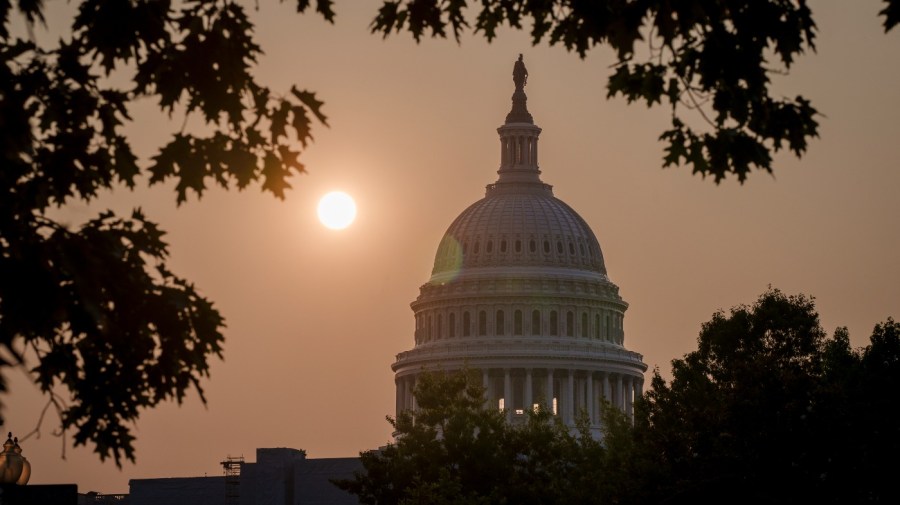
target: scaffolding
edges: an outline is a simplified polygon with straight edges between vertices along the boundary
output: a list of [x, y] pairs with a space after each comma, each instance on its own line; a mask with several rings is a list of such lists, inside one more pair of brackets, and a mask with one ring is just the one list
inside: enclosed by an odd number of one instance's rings
[[244, 456], [233, 457], [228, 455], [225, 460], [220, 463], [224, 467], [225, 483], [225, 503], [229, 505], [237, 505], [240, 501], [240, 479], [241, 469], [244, 463]]

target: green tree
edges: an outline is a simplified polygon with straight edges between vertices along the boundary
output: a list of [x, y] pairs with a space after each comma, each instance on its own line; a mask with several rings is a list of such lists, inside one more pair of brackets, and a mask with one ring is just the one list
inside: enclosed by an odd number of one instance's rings
[[829, 339], [821, 328], [812, 298], [786, 295], [775, 289], [764, 293], [754, 305], [734, 307], [729, 314], [719, 312], [701, 328], [697, 349], [672, 363], [672, 380], [667, 384], [656, 371], [650, 389], [636, 406], [634, 430], [621, 432], [633, 449], [624, 479], [635, 479], [623, 493], [637, 503], [893, 503], [900, 497], [890, 477], [900, 470], [895, 455], [900, 446], [900, 434], [894, 418], [900, 407], [894, 387], [900, 386], [900, 326], [891, 319], [875, 328], [871, 345], [862, 350], [851, 350], [846, 329], [840, 329]]
[[[334, 482], [338, 487], [358, 496], [362, 504], [407, 504], [418, 503], [441, 504], [515, 504], [593, 503], [602, 482], [604, 448], [591, 437], [585, 421], [579, 433], [571, 434], [566, 427], [548, 412], [530, 413], [524, 425], [507, 424], [504, 413], [485, 406], [480, 378], [466, 372], [449, 374], [420, 374], [414, 393], [419, 408], [415, 411], [404, 411], [395, 419], [387, 418], [395, 429], [396, 441], [380, 449], [361, 453], [364, 470], [351, 479]], [[621, 413], [610, 408], [603, 410], [620, 425], [628, 424]]]
[[790, 296], [771, 288], [752, 305], [716, 313], [701, 329], [696, 350], [672, 362], [672, 380], [667, 382], [655, 370], [651, 388], [635, 404], [634, 425], [618, 409], [603, 406], [603, 443], [593, 440], [586, 428], [573, 435], [548, 412], [534, 414], [522, 425], [508, 425], [502, 412], [485, 408], [478, 374], [422, 375], [414, 392], [419, 409], [389, 420], [396, 430], [396, 441], [381, 449], [361, 454], [364, 471], [336, 484], [369, 504], [454, 503], [574, 504], [578, 503], [671, 504], [740, 503], [897, 503], [900, 493], [893, 480], [899, 470], [900, 426], [895, 420], [900, 408], [900, 324], [891, 319], [876, 326], [867, 348], [851, 349], [847, 330], [840, 327], [831, 338], [822, 330], [813, 300], [803, 295]]
[[[607, 97], [622, 95], [628, 102], [643, 101], [649, 106], [666, 102], [671, 108], [672, 126], [659, 136], [667, 145], [663, 166], [687, 164], [694, 173], [712, 177], [717, 183], [731, 174], [743, 182], [753, 168], [772, 173], [772, 153], [786, 148], [799, 157], [805, 152], [809, 139], [818, 136], [817, 111], [805, 97], [779, 98], [770, 91], [771, 75], [786, 73], [799, 55], [815, 48], [815, 22], [805, 0], [681, 0], [610, 0], [593, 2], [573, 0], [483, 0], [474, 18], [474, 30], [492, 41], [502, 26], [523, 30], [528, 22], [533, 43], [559, 44], [583, 58], [596, 46], [608, 46], [618, 56], [607, 82]], [[458, 42], [462, 33], [471, 27], [467, 16], [468, 0], [386, 0], [371, 28], [384, 36], [407, 29], [418, 42], [425, 35], [444, 37], [450, 30]], [[886, 33], [900, 21], [900, 0], [886, 0], [882, 12]], [[699, 115], [704, 126], [698, 130], [682, 113], [685, 108]]]
[[[11, 34], [10, 17], [22, 17], [30, 28], [44, 19], [41, 0], [18, 0], [15, 11], [9, 0], [0, 0], [0, 281], [0, 341], [15, 363], [0, 362], [0, 366], [23, 363], [30, 352], [35, 381], [60, 409], [63, 429], [73, 429], [75, 445], [92, 443], [101, 458], [134, 459], [132, 425], [142, 409], [173, 398], [180, 402], [191, 387], [203, 395], [199, 380], [208, 373], [210, 357], [221, 356], [223, 317], [193, 286], [169, 270], [163, 232], [138, 209], [125, 218], [108, 211], [78, 227], [68, 227], [49, 217], [48, 211], [76, 200], [93, 201], [101, 190], [148, 181], [151, 185], [175, 179], [177, 202], [184, 202], [190, 190], [200, 197], [208, 184], [243, 189], [257, 180], [263, 189], [282, 199], [291, 174], [303, 171], [297, 146], [308, 144], [312, 119], [327, 121], [314, 94], [293, 88], [287, 94], [276, 94], [255, 80], [251, 70], [260, 51], [243, 8], [233, 1], [87, 0], [80, 3], [69, 35], [51, 49]], [[144, 99], [156, 100], [162, 112], [202, 118], [204, 133], [176, 132], [146, 166], [140, 166], [123, 132], [132, 102]], [[318, 1], [317, 10], [327, 20], [334, 18], [328, 1]], [[71, 398], [57, 398], [53, 391], [60, 386]], [[309, 1], [298, 0], [298, 11], [307, 10]]]

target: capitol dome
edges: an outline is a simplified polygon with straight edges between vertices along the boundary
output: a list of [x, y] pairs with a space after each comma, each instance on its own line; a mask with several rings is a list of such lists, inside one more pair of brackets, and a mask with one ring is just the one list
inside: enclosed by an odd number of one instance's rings
[[618, 287], [610, 281], [599, 242], [588, 224], [570, 206], [553, 196], [552, 187], [542, 181], [538, 161], [538, 139], [540, 132], [527, 108], [524, 87], [528, 75], [521, 57], [514, 67], [515, 92], [511, 111], [498, 131], [501, 145], [498, 179], [486, 187], [485, 197], [465, 209], [452, 223], [439, 243], [431, 276], [411, 306], [415, 315], [414, 348], [398, 354], [393, 367], [397, 389], [397, 412], [416, 407], [412, 393], [417, 375], [424, 370], [480, 370], [489, 406], [505, 411], [510, 422], [522, 422], [528, 409], [546, 408], [572, 428], [580, 411], [588, 415], [595, 435], [600, 433], [600, 403], [604, 399], [631, 415], [634, 397], [640, 396], [646, 367], [640, 354], [624, 348], [624, 313], [629, 305], [620, 297]]
[[521, 184], [507, 184], [497, 183], [489, 186], [485, 197], [462, 212], [450, 226], [439, 245], [430, 282], [445, 282], [461, 275], [477, 273], [479, 268], [520, 266], [553, 267], [582, 271], [581, 275], [592, 273], [600, 278], [606, 279], [606, 271], [599, 243], [588, 225], [571, 207], [553, 196], [550, 186], [529, 187]]

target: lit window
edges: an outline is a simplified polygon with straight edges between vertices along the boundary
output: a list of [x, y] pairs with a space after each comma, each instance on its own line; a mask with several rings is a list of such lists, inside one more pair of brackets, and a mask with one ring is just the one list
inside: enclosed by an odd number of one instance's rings
[[498, 407], [501, 411], [505, 409], [505, 400], [504, 398], [500, 398], [498, 401]]
[[515, 412], [515, 414], [519, 415], [523, 415], [524, 414], [524, 410], [522, 409], [516, 409]]
[[552, 410], [554, 415], [557, 415], [558, 413], [558, 402], [557, 398], [554, 397], [552, 401]]

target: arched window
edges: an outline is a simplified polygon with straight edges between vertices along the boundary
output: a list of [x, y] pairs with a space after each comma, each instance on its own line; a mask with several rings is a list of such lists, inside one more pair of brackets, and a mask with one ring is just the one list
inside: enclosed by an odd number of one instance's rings
[[474, 249], [473, 252], [474, 254], [478, 254], [479, 252], [479, 243], [477, 240], [474, 245]]
[[600, 316], [598, 313], [596, 316], [595, 314], [594, 329], [594, 338], [599, 339], [600, 337]]
[[606, 318], [605, 325], [606, 333], [605, 338], [608, 342], [610, 339], [610, 317], [607, 313]]
[[488, 241], [486, 247], [486, 252], [488, 253], [492, 253], [492, 241]]
[[551, 336], [558, 336], [558, 316], [556, 310], [550, 312], [550, 326], [549, 331]]
[[559, 254], [563, 254], [563, 245], [561, 241], [558, 241], [557, 244], [557, 250]]
[[532, 314], [531, 333], [533, 335], [541, 335], [541, 314], [539, 310], [533, 310]]
[[436, 338], [441, 340], [442, 336], [442, 316], [440, 313], [437, 317], [436, 334]]
[[500, 251], [501, 253], [505, 253], [507, 249], [507, 244], [506, 240], [502, 240], [500, 244]]
[[478, 318], [478, 336], [485, 336], [487, 333], [487, 328], [486, 311], [480, 311]]
[[583, 338], [587, 338], [589, 329], [588, 326], [588, 314], [585, 312], [582, 313], [581, 324], [582, 328], [581, 329], [581, 335]]
[[523, 331], [522, 311], [517, 309], [514, 313], [514, 335], [522, 335]]
[[574, 244], [570, 242], [569, 245], [569, 249], [570, 255], [574, 255], [575, 253], [575, 249]]
[[545, 240], [543, 244], [544, 253], [549, 254], [550, 252], [550, 242], [547, 240]]
[[432, 337], [432, 316], [429, 315], [427, 319], [427, 329], [426, 327], [427, 335], [427, 340], [430, 341]]
[[455, 313], [451, 313], [449, 316], [449, 337], [452, 338], [456, 337], [456, 320]]
[[521, 252], [522, 245], [521, 240], [516, 240], [515, 245], [515, 252], [517, 253]]
[[574, 313], [571, 311], [567, 311], [566, 320], [566, 335], [570, 337], [574, 335]]
[[496, 312], [495, 327], [496, 331], [496, 335], [505, 335], [505, 322], [504, 313], [501, 309]]
[[470, 313], [466, 310], [463, 314], [463, 337], [467, 337], [471, 335], [471, 320]]
[[529, 248], [530, 252], [532, 253], [536, 252], [536, 241], [532, 239], [531, 241], [530, 239]]

